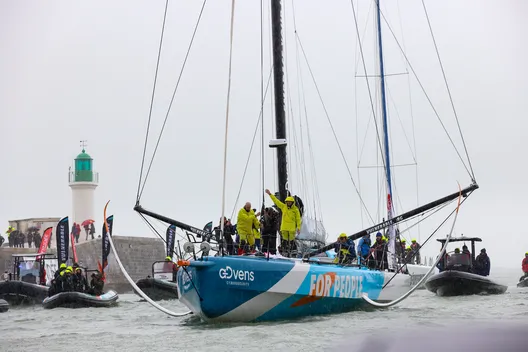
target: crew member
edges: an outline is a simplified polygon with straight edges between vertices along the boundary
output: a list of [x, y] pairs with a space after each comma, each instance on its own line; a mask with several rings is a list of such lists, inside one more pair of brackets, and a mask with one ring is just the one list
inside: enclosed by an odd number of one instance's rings
[[249, 253], [250, 247], [254, 245], [253, 226], [259, 228], [260, 226], [259, 222], [256, 217], [261, 214], [256, 214], [252, 211], [250, 202], [246, 202], [243, 208], [241, 208], [238, 214], [237, 219], [237, 230], [240, 237], [240, 244], [238, 254]]
[[528, 252], [525, 253], [525, 258], [523, 258], [522, 265], [523, 276], [521, 277], [519, 281], [521, 281], [526, 277], [528, 277]]
[[265, 191], [270, 197], [276, 206], [280, 209], [282, 218], [280, 227], [281, 241], [281, 247], [284, 254], [289, 257], [296, 248], [295, 239], [296, 234], [300, 233], [302, 222], [300, 212], [298, 208], [295, 204], [295, 199], [290, 196], [286, 197], [284, 204], [267, 189]]
[[338, 238], [334, 246], [335, 251], [336, 255], [334, 262], [341, 264], [352, 264], [353, 260], [356, 259], [356, 255], [355, 246], [353, 240], [349, 239], [345, 233], [341, 233]]

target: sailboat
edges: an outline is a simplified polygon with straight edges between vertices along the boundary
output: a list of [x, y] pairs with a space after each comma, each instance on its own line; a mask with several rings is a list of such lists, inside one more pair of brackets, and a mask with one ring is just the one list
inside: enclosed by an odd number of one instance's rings
[[[300, 259], [269, 255], [265, 256], [248, 255], [240, 256], [228, 255], [222, 250], [215, 256], [209, 255], [210, 247], [204, 242], [201, 247], [201, 256], [196, 254], [192, 245], [184, 245], [185, 252], [194, 254], [192, 260], [179, 260], [180, 269], [177, 275], [179, 300], [196, 315], [208, 322], [229, 321], [241, 322], [279, 320], [315, 315], [350, 312], [369, 304], [378, 305], [397, 303], [409, 295], [416, 287], [409, 290], [410, 275], [402, 273], [403, 268], [395, 261], [396, 225], [457, 200], [458, 204], [451, 214], [455, 214], [455, 221], [462, 198], [469, 195], [479, 187], [473, 178], [469, 186], [409, 211], [396, 215], [393, 210], [391, 178], [388, 142], [387, 114], [385, 104], [382, 50], [380, 50], [380, 67], [381, 89], [384, 123], [385, 164], [387, 188], [387, 218], [381, 222], [348, 236], [353, 241], [386, 229], [389, 240], [389, 269], [384, 271], [370, 269], [361, 265], [344, 265], [318, 260], [317, 256], [335, 248], [332, 243], [305, 254]], [[271, 13], [276, 135], [269, 145], [277, 151], [278, 200], [284, 201], [288, 195], [287, 140], [285, 111], [281, 7], [281, 0], [271, 0]], [[196, 227], [146, 209], [140, 205], [139, 192], [134, 210], [139, 213], [167, 223], [205, 239], [214, 237], [210, 231]], [[376, 1], [378, 28], [378, 43], [381, 49], [381, 32], [379, 0]], [[434, 267], [426, 267], [425, 275], [430, 274]], [[420, 269], [408, 266], [412, 270]]]

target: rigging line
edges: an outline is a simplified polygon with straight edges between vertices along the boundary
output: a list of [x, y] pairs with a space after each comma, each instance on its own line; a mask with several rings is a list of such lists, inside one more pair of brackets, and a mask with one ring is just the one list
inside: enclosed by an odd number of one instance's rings
[[[302, 76], [302, 69], [301, 67], [298, 42], [296, 40], [296, 61], [298, 80], [298, 90], [299, 112], [299, 120], [300, 142], [300, 146], [299, 150], [301, 167], [300, 166], [299, 171], [301, 178], [301, 184], [302, 189], [306, 192], [306, 196], [308, 199], [305, 198], [308, 203], [309, 201], [309, 197], [308, 192], [306, 168], [305, 155], [304, 153], [305, 147], [303, 135], [304, 135], [303, 126], [303, 108], [306, 117], [306, 105], [305, 98], [303, 81]], [[295, 19], [295, 14], [293, 18]]]
[[[435, 233], [439, 231], [448, 219], [455, 213], [454, 221], [450, 232], [447, 237], [446, 241], [441, 253], [442, 255], [445, 250], [453, 232], [454, 228], [457, 218], [459, 210], [463, 202], [469, 198], [470, 192], [463, 200], [459, 199], [463, 196], [459, 195], [457, 207], [451, 212], [431, 234], [421, 246], [422, 247], [430, 240]], [[407, 267], [407, 263], [405, 263], [387, 282], [383, 285], [382, 290], [386, 287], [403, 268]], [[425, 279], [426, 279], [438, 263], [438, 259], [437, 262], [433, 265], [429, 271], [420, 281], [415, 287], [417, 287]], [[414, 252], [411, 258], [415, 258], [414, 257], [418, 252]], [[441, 259], [441, 256], [437, 257]]]
[[[274, 136], [275, 132], [275, 126], [274, 128], [275, 121], [274, 116], [275, 112], [274, 107], [274, 94], [271, 94], [270, 99], [270, 106], [271, 136]], [[273, 181], [274, 189], [279, 189], [278, 184], [276, 168], [277, 166], [277, 157], [276, 152], [272, 152], [272, 157], [273, 161], [272, 164], [273, 173], [272, 171], [273, 177]], [[273, 50], [272, 41], [272, 35], [269, 34], [268, 37], [269, 49], [268, 54], [269, 52], [269, 58], [270, 66], [272, 69], [273, 65], [272, 48]], [[268, 19], [267, 21], [268, 25], [268, 29], [271, 25], [271, 11], [272, 3], [270, 0], [268, 3]], [[269, 31], [271, 34], [271, 29]]]
[[[413, 148], [411, 146], [407, 132], [406, 132], [402, 121], [395, 101], [388, 86], [387, 87], [387, 94], [394, 108], [395, 114], [398, 120], [408, 146], [414, 161], [415, 161], [416, 164], [416, 158], [414, 154]], [[392, 142], [391, 145], [391, 150], [393, 150], [392, 146]]]
[[[425, 217], [416, 222], [417, 223], [412, 224], [405, 229], [400, 231], [399, 236], [400, 234], [400, 238], [402, 237], [407, 240], [402, 234], [403, 234], [409, 231], [414, 227], [419, 225], [422, 222], [426, 220], [430, 217], [446, 207], [452, 203], [452, 201], [442, 205], [435, 209], [433, 208], [430, 213]], [[409, 221], [414, 219], [416, 217], [410, 217]], [[426, 213], [423, 213], [419, 215], [423, 215]], [[421, 243], [420, 241], [417, 242]], [[454, 201], [457, 199], [453, 200]]]
[[[263, 40], [263, 0], [261, 0], [260, 3], [260, 62], [261, 96], [261, 107], [265, 106], [264, 105], [264, 72], [263, 67], [264, 63]], [[261, 167], [262, 187], [261, 191], [262, 199], [262, 208], [266, 207], [265, 206], [265, 191], [264, 193], [265, 185], [265, 161], [264, 130], [264, 120], [265, 119], [261, 118]]]
[[228, 137], [229, 115], [230, 100], [231, 86], [232, 70], [233, 42], [234, 20], [235, 10], [235, 0], [232, 0], [231, 7], [230, 35], [229, 57], [228, 72], [227, 100], [226, 104], [225, 131], [223, 163], [223, 172], [222, 195], [222, 199], [220, 229], [220, 233], [223, 234], [224, 228], [225, 204], [226, 177], [227, 167], [227, 157]]
[[[373, 6], [371, 1], [370, 4], [370, 5], [366, 16], [367, 20], [364, 27], [363, 32], [362, 38], [364, 39], [367, 33], [367, 29], [371, 11], [372, 11]], [[355, 77], [357, 77], [357, 72], [358, 66], [360, 62], [361, 57], [358, 57], [355, 61]], [[366, 73], [365, 72], [365, 77], [368, 77]], [[352, 1], [354, 0], [350, 0]]]
[[[307, 198], [308, 203], [311, 199], [314, 207], [314, 215], [316, 212], [316, 203], [315, 194], [316, 184], [314, 183], [315, 173], [315, 169], [313, 155], [313, 151], [310, 134], [308, 116], [305, 94], [304, 83], [302, 76], [302, 69], [299, 61], [298, 63], [299, 77], [300, 84], [303, 104], [304, 114], [306, 125], [307, 142], [311, 160], [311, 168], [312, 175], [311, 180], [312, 186], [314, 190], [311, 198], [308, 189], [306, 190]], [[302, 114], [300, 114], [301, 136], [301, 142], [302, 140]], [[309, 178], [306, 174], [306, 170], [304, 168], [304, 178]], [[304, 161], [304, 152], [303, 155], [303, 163], [306, 168], [306, 164]], [[300, 150], [304, 151], [304, 147]], [[298, 51], [297, 54], [298, 57]]]
[[[256, 124], [251, 145], [246, 163], [237, 196], [235, 200], [233, 210], [231, 214], [231, 219], [233, 219], [234, 214], [236, 210], [239, 199], [244, 182], [248, 167], [252, 152], [255, 140], [259, 127], [260, 121], [263, 117], [263, 113], [264, 105], [261, 105], [260, 110], [259, 117]], [[268, 77], [268, 80], [264, 94], [264, 98], [263, 102], [265, 101], [272, 76], [273, 70], [273, 66], [270, 70], [270, 73]]]
[[[360, 162], [361, 164], [359, 149], [359, 121], [358, 106], [357, 85], [357, 81], [358, 80], [354, 79], [354, 101], [355, 123], [355, 131], [356, 139], [355, 137], [356, 145], [356, 155], [357, 169], [358, 187], [360, 194], [361, 192], [361, 182]], [[355, 64], [354, 71], [354, 77], [357, 73], [357, 67], [359, 63], [359, 58], [357, 54], [357, 50], [354, 50], [354, 60]], [[364, 227], [363, 210], [361, 206], [361, 202], [359, 200], [360, 210], [361, 226]]]
[[[380, 151], [384, 150], [381, 144], [381, 136], [380, 138], [378, 123], [376, 119], [376, 111], [374, 105], [374, 103], [370, 86], [369, 79], [365, 77], [367, 88], [369, 95], [369, 99], [374, 121], [375, 123], [376, 133], [378, 145]], [[363, 47], [359, 33], [359, 27], [357, 19], [356, 12], [353, 2], [353, 0], [351, 0], [351, 4], [358, 42], [362, 64], [365, 75], [368, 74], [367, 70], [364, 56]], [[386, 165], [384, 157], [382, 158], [384, 166]]]
[[154, 151], [144, 180], [143, 185], [139, 194], [139, 199], [142, 194], [154, 160], [159, 144], [165, 128], [172, 105], [184, 71], [192, 46], [205, 6], [207, 0], [204, 0], [189, 44], [176, 84], [169, 105], [158, 139], [156, 143]]
[[[363, 293], [362, 298], [370, 304], [377, 307], [389, 307], [398, 303], [405, 299], [411, 294], [425, 281], [435, 268], [438, 263], [442, 257], [443, 253], [444, 253], [451, 238], [456, 222], [457, 222], [458, 212], [460, 205], [460, 195], [459, 201], [453, 221], [453, 223], [450, 232], [447, 237], [444, 245], [441, 252], [442, 255], [438, 256], [436, 261], [434, 264], [428, 271], [411, 290], [397, 299], [387, 303], [381, 303], [375, 302], [368, 298], [367, 294]], [[397, 273], [382, 287], [384, 288], [397, 274]]]
[[470, 169], [471, 171], [472, 181], [475, 181], [474, 171], [472, 165], [467, 148], [463, 134], [460, 125], [458, 115], [456, 111], [454, 103], [445, 72], [439, 53], [439, 52], [430, 21], [424, 0], [422, 0], [422, 3], [433, 42], [440, 66], [449, 97], [450, 101], [459, 131]]
[[149, 111], [149, 115], [148, 120], [144, 146], [139, 179], [136, 200], [136, 204], [139, 204], [140, 196], [140, 190], [145, 160], [151, 121], [152, 114], [153, 104], [157, 82], [158, 73], [161, 54], [163, 40], [165, 28], [166, 18], [168, 6], [168, 0], [166, 0], [163, 21], [158, 52], [155, 74], [152, 93]]
[[[154, 233], [166, 244], [166, 240], [163, 237], [154, 226], [143, 214], [139, 213], [138, 213], [147, 224]], [[178, 231], [175, 231], [175, 235], [180, 237], [185, 240], [187, 239], [183, 236], [184, 235], [178, 233]], [[164, 223], [158, 220], [159, 223], [162, 224]]]
[[403, 50], [392, 29], [388, 23], [383, 12], [380, 9], [380, 13], [395, 41], [403, 56], [407, 62], [411, 71], [416, 79], [420, 87], [432, 109], [435, 115], [440, 123], [453, 147], [457, 155], [458, 156], [467, 172], [473, 181], [475, 181], [473, 175], [466, 164], [454, 142], [445, 125], [439, 115], [424, 87], [408, 58], [403, 51]]
[[343, 151], [340, 144], [335, 131], [322, 97], [309, 63], [301, 41], [297, 32], [296, 37], [298, 41], [305, 60], [312, 79], [313, 81], [319, 97], [324, 111], [334, 136], [340, 152], [352, 182], [355, 190], [361, 200], [361, 202], [365, 208], [366, 211], [372, 222], [374, 221], [363, 200], [354, 180]]
[[[283, 29], [284, 33], [283, 37], [284, 41], [284, 64], [285, 92], [285, 99], [288, 104], [285, 104], [286, 124], [288, 124], [290, 119], [293, 114], [293, 110], [291, 100], [291, 94], [290, 85], [288, 52], [288, 37], [286, 27], [287, 29], [287, 18], [286, 6], [287, 2], [285, 0], [282, 4], [283, 8]], [[290, 141], [292, 141], [291, 134], [291, 128], [287, 128], [287, 163], [288, 185], [288, 189], [293, 189], [294, 185], [294, 179], [292, 169], [292, 158], [293, 150]], [[292, 127], [293, 125], [293, 118], [292, 120]]]
[[[399, 164], [395, 165], [393, 164], [392, 163], [391, 168], [401, 167], [414, 166], [418, 164], [416, 163], [408, 163], [404, 164]], [[380, 168], [384, 168], [384, 166], [382, 165], [368, 165], [364, 166], [361, 166], [358, 168], [363, 169], [376, 168], [376, 169]]]
[[146, 218], [143, 214], [139, 213], [138, 213], [140, 216], [147, 224], [151, 229], [153, 231], [165, 242], [162, 237], [157, 230]]
[[[411, 87], [408, 65], [404, 60], [407, 82], [409, 97], [409, 109], [411, 121], [412, 135], [414, 151], [414, 156], [416, 165], [415, 172], [416, 199], [416, 204], [418, 207], [420, 203], [419, 200], [418, 165], [417, 149], [416, 144], [416, 137], [414, 121], [414, 117], [412, 99], [412, 94]], [[400, 8], [400, 1], [397, 1], [397, 8], [399, 20], [401, 35], [402, 39], [402, 45], [405, 52], [406, 52], [406, 48], [404, 36], [404, 33]], [[417, 230], [418, 234], [418, 241], [421, 241], [420, 227], [419, 225]]]
[[[321, 214], [321, 222], [322, 220], [322, 212], [320, 206], [320, 199], [318, 191], [317, 182], [315, 163], [309, 127], [309, 123], [307, 110], [304, 85], [304, 81], [302, 77], [302, 69], [300, 61], [299, 49], [299, 45], [296, 40], [296, 60], [301, 92], [305, 118], [307, 135], [308, 140], [307, 140], [311, 161], [311, 167], [312, 177], [311, 179], [314, 190], [311, 198], [308, 189], [306, 191], [307, 201], [312, 200], [314, 208], [314, 215], [315, 217], [317, 212], [316, 205], [316, 201], [319, 205], [319, 211]], [[295, 10], [294, 5], [294, 1], [292, 0], [292, 9], [294, 25], [294, 32], [297, 33]], [[301, 143], [303, 143], [302, 140], [302, 113], [300, 113], [301, 137]], [[302, 159], [304, 165], [304, 152]], [[305, 169], [305, 173], [304, 177], [307, 178]], [[301, 148], [302, 152], [305, 148]]]

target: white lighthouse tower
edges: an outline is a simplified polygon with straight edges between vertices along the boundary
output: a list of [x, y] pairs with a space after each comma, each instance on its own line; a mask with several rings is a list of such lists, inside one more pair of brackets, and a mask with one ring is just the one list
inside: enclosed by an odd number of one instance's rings
[[72, 191], [72, 219], [70, 219], [70, 226], [74, 223], [81, 225], [81, 234], [78, 242], [84, 242], [86, 236], [84, 236], [84, 230], [81, 224], [86, 220], [93, 219], [95, 214], [94, 209], [94, 200], [95, 190], [98, 185], [98, 173], [93, 171], [93, 159], [85, 151], [86, 141], [81, 141], [82, 152], [75, 158], [74, 165], [74, 171], [69, 171], [69, 185]]

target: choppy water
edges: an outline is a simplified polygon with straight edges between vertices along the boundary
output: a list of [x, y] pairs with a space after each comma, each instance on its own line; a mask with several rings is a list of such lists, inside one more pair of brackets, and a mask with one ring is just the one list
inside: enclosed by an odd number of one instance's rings
[[[363, 341], [377, 333], [406, 334], [412, 342], [412, 333], [419, 334], [431, 327], [442, 327], [461, 323], [469, 325], [485, 321], [493, 321], [493, 325], [503, 322], [526, 322], [528, 313], [528, 290], [514, 287], [519, 276], [517, 270], [503, 271], [493, 276], [498, 281], [509, 285], [508, 291], [502, 296], [437, 297], [426, 290], [419, 290], [406, 300], [395, 307], [383, 310], [361, 311], [338, 315], [307, 318], [294, 321], [266, 323], [213, 325], [201, 323], [196, 317], [171, 318], [157, 310], [133, 294], [120, 294], [119, 306], [111, 308], [56, 309], [45, 310], [41, 307], [10, 308], [9, 312], [0, 314], [0, 351], [90, 351], [192, 351], [260, 351], [264, 350], [285, 351], [306, 351], [328, 349], [345, 343], [348, 351], [357, 350]], [[177, 301], [160, 301], [163, 306], [175, 311], [188, 311], [185, 307]]]

